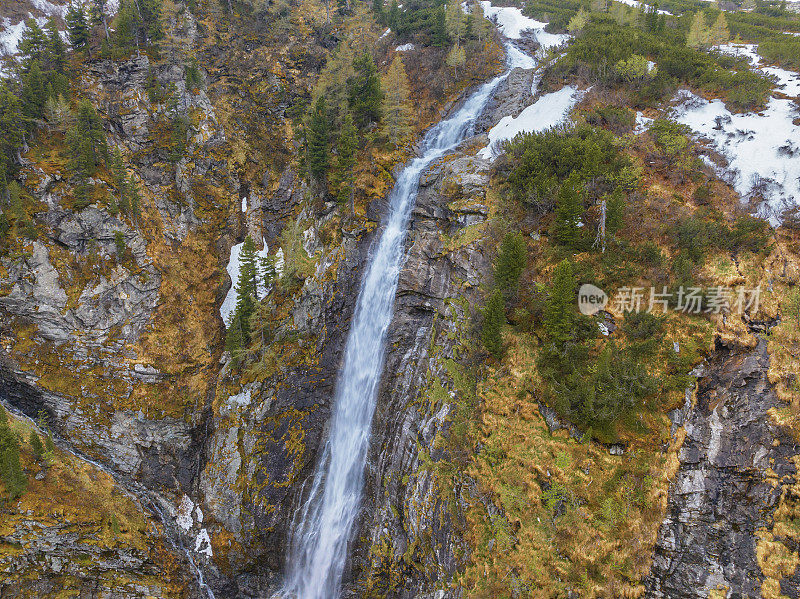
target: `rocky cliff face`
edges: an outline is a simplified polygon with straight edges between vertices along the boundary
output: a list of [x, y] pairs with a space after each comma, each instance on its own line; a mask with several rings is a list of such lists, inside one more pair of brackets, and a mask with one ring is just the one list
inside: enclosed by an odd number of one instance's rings
[[667, 516], [660, 531], [647, 588], [647, 597], [708, 597], [717, 592], [720, 597], [778, 596], [771, 594], [778, 589], [782, 596], [798, 596], [797, 576], [777, 576], [765, 565], [766, 552], [778, 557], [777, 545], [767, 546], [763, 544], [774, 524], [776, 508], [795, 483], [797, 472], [793, 459], [798, 453], [797, 442], [788, 430], [772, 422], [771, 411], [783, 407], [767, 378], [769, 360], [765, 340], [760, 340], [755, 348], [720, 347], [699, 380], [694, 403], [675, 413], [674, 425], [685, 428], [686, 437], [679, 455], [681, 465], [671, 490]]

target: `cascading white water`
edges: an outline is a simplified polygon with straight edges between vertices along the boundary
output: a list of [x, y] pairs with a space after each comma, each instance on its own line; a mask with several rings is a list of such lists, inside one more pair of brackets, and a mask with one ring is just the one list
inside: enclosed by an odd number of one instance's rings
[[507, 43], [508, 70], [475, 91], [455, 114], [433, 127], [423, 139], [423, 155], [410, 162], [400, 174], [389, 197], [389, 212], [385, 228], [373, 253], [361, 286], [345, 351], [344, 364], [338, 379], [329, 436], [319, 459], [308, 498], [296, 514], [288, 555], [287, 578], [281, 596], [298, 599], [333, 599], [338, 598], [347, 555], [347, 548], [361, 500], [366, 456], [377, 391], [384, 361], [384, 348], [400, 272], [404, 258], [404, 241], [409, 218], [417, 193], [420, 176], [424, 169], [473, 133], [473, 126], [495, 88], [514, 67], [531, 68], [531, 59]]

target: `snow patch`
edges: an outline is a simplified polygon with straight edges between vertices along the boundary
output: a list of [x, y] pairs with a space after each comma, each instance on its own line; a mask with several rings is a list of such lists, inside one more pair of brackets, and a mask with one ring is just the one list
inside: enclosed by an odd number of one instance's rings
[[787, 208], [796, 206], [800, 200], [800, 126], [794, 124], [796, 109], [791, 100], [771, 98], [765, 110], [759, 113], [732, 114], [719, 99], [708, 101], [683, 89], [679, 94], [680, 103], [674, 110], [675, 119], [689, 126], [697, 133], [710, 140], [713, 147], [728, 160], [727, 180], [743, 198], [748, 198], [757, 193], [766, 200], [759, 208], [758, 215], [769, 220], [774, 227], [780, 223], [780, 214]]
[[645, 117], [641, 111], [637, 111], [636, 116], [636, 126], [633, 132], [638, 135], [644, 133], [647, 129], [654, 119], [647, 117]]
[[[241, 267], [240, 258], [243, 242], [232, 246], [229, 262], [226, 269], [232, 281], [232, 285], [227, 294], [220, 308], [220, 314], [224, 322], [227, 323], [229, 316], [235, 311], [237, 295], [235, 288], [238, 282]], [[258, 251], [256, 255], [257, 262], [262, 258], [267, 258], [268, 254], [268, 247], [265, 243], [263, 249]], [[259, 299], [263, 298], [266, 294], [266, 290], [259, 286]]]
[[413, 43], [405, 43], [407, 44], [400, 45], [395, 48], [396, 51], [400, 52], [404, 52], [413, 50], [415, 47]]
[[543, 31], [547, 24], [523, 15], [521, 9], [516, 7], [494, 7], [489, 0], [482, 0], [481, 4], [485, 16], [496, 23], [500, 32], [508, 39], [521, 39], [523, 32], [532, 31], [543, 48], [547, 48], [559, 46], [567, 41], [570, 36], [565, 34], [553, 34]]
[[9, 56], [17, 54], [22, 35], [26, 28], [24, 20], [14, 25], [9, 18], [3, 18], [2, 23], [3, 29], [0, 33], [0, 56]]
[[29, 0], [32, 6], [48, 16], [56, 16], [64, 19], [69, 6], [67, 5], [57, 5], [47, 1], [48, 0]]
[[582, 94], [573, 86], [566, 86], [558, 91], [543, 95], [534, 103], [526, 108], [516, 117], [506, 116], [488, 132], [490, 143], [477, 154], [484, 159], [492, 159], [498, 155], [501, 142], [511, 139], [523, 132], [540, 132], [566, 121], [570, 112]]
[[244, 390], [238, 394], [229, 396], [227, 400], [227, 404], [238, 406], [240, 407], [249, 406], [251, 402], [251, 388], [248, 387]]
[[200, 505], [197, 505], [195, 511], [195, 515], [198, 523], [202, 523], [204, 518], [204, 515], [201, 509]]
[[377, 39], [382, 39], [391, 33], [391, 29], [390, 28], [386, 28], [388, 29]]
[[188, 531], [193, 526], [192, 512], [195, 506], [192, 501], [187, 495], [183, 495], [181, 502], [177, 509], [176, 522], [184, 531]]
[[209, 535], [207, 529], [203, 528], [198, 534], [195, 541], [195, 550], [196, 552], [205, 554], [209, 558], [213, 556], [213, 552]]
[[241, 209], [243, 213], [247, 213], [248, 202], [247, 197], [243, 197], [241, 203]]

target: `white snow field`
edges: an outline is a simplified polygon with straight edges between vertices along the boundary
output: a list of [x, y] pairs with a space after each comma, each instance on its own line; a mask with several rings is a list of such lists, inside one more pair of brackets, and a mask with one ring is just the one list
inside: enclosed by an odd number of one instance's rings
[[562, 123], [566, 121], [572, 109], [580, 98], [581, 92], [573, 86], [566, 86], [559, 90], [539, 97], [536, 102], [526, 108], [516, 117], [506, 116], [488, 132], [490, 143], [477, 154], [483, 159], [492, 159], [498, 155], [502, 142], [513, 138], [521, 132], [540, 132]]
[[[800, 116], [797, 106], [791, 99], [771, 97], [764, 111], [754, 113], [732, 114], [719, 99], [708, 101], [683, 89], [678, 95], [678, 104], [673, 111], [676, 120], [689, 126], [698, 134], [710, 140], [711, 147], [724, 156], [730, 165], [725, 169], [717, 169], [719, 174], [733, 186], [743, 199], [749, 199], [758, 193], [765, 201], [759, 206], [757, 214], [766, 219], [774, 226], [779, 225], [782, 211], [800, 204], [800, 127], [792, 122]], [[761, 60], [752, 44], [735, 45], [730, 44], [717, 48], [724, 52], [747, 57], [753, 67], [777, 78], [779, 91], [789, 96], [800, 96], [800, 75], [777, 67], [761, 67]]]
[[570, 36], [566, 34], [553, 34], [543, 31], [547, 23], [538, 21], [523, 15], [521, 9], [514, 7], [495, 7], [487, 0], [482, 0], [481, 5], [487, 18], [495, 21], [500, 32], [508, 39], [520, 39], [524, 31], [534, 30], [537, 40], [543, 48], [557, 47], [566, 42]]
[[[236, 307], [237, 296], [235, 287], [238, 283], [241, 265], [240, 258], [243, 243], [235, 244], [231, 249], [231, 253], [229, 262], [226, 268], [232, 282], [232, 285], [220, 307], [220, 314], [224, 322], [227, 324], [229, 316], [233, 313]], [[268, 247], [265, 243], [263, 249], [256, 252], [256, 257], [257, 261], [268, 256]], [[260, 299], [266, 295], [266, 290], [259, 284], [258, 294]]]

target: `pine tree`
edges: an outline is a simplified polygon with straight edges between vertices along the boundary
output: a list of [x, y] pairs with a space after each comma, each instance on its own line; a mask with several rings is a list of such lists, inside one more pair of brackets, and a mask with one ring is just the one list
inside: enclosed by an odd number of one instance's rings
[[337, 128], [341, 127], [344, 115], [349, 109], [349, 84], [355, 75], [353, 54], [349, 43], [344, 39], [337, 47], [332, 56], [327, 62], [321, 72], [311, 100], [316, 103], [320, 96], [324, 96], [328, 112], [333, 114], [330, 120], [332, 127]]
[[329, 122], [325, 97], [321, 95], [317, 100], [312, 111], [308, 125], [307, 144], [307, 163], [309, 175], [324, 188], [329, 164], [329, 153], [330, 137]]
[[0, 133], [0, 178], [5, 179], [11, 174], [15, 166], [17, 155], [23, 143], [25, 130], [22, 118], [22, 105], [19, 98], [12, 93], [5, 80], [0, 80]]
[[473, 24], [472, 26], [474, 35], [475, 35], [480, 43], [483, 43], [484, 39], [489, 37], [491, 30], [491, 25], [490, 20], [486, 19], [479, 5], [471, 14], [473, 18]]
[[71, 45], [75, 50], [80, 50], [88, 46], [89, 36], [89, 30], [86, 15], [82, 5], [72, 3], [67, 11], [65, 19], [67, 26], [68, 37]]
[[572, 34], [578, 33], [582, 31], [588, 22], [588, 13], [582, 6], [579, 10], [570, 20], [567, 27], [568, 31]]
[[32, 122], [42, 118], [44, 114], [44, 108], [47, 97], [47, 91], [45, 85], [45, 79], [43, 75], [38, 61], [34, 61], [27, 72], [22, 75], [21, 101], [23, 114]]
[[11, 499], [15, 499], [19, 497], [24, 493], [27, 486], [27, 478], [22, 470], [20, 463], [19, 444], [15, 435], [7, 423], [0, 425], [0, 477], [5, 487], [6, 492]]
[[716, 46], [728, 43], [730, 39], [730, 33], [728, 29], [728, 25], [724, 13], [721, 11], [711, 28], [709, 34], [709, 43]]
[[710, 32], [706, 24], [705, 20], [701, 11], [698, 11], [694, 17], [687, 36], [687, 46], [697, 49], [708, 47], [710, 36]]
[[503, 351], [502, 336], [502, 328], [506, 321], [504, 300], [500, 291], [496, 289], [489, 299], [484, 310], [484, 319], [481, 334], [481, 340], [485, 349], [491, 353], [496, 359], [501, 359]]
[[624, 227], [624, 217], [625, 201], [621, 190], [618, 187], [607, 199], [606, 228], [607, 234], [612, 237]]
[[38, 63], [40, 66], [46, 62], [48, 49], [48, 39], [44, 32], [39, 26], [35, 20], [31, 18], [26, 21], [26, 27], [21, 36], [19, 47], [20, 53], [22, 57], [23, 69], [29, 71], [33, 63]]
[[446, 6], [445, 15], [445, 25], [447, 34], [455, 45], [460, 45], [465, 33], [466, 25], [466, 16], [463, 11], [459, 0], [450, 0]]
[[66, 66], [66, 46], [60, 34], [56, 20], [52, 16], [48, 21], [46, 26], [47, 32], [47, 58], [48, 68], [60, 73], [64, 73]]
[[581, 186], [578, 176], [572, 175], [560, 186], [556, 201], [555, 216], [551, 232], [554, 240], [560, 245], [574, 249], [578, 248], [581, 236], [580, 226], [583, 209], [579, 194]]
[[91, 0], [89, 11], [91, 25], [95, 27], [102, 25], [106, 40], [109, 40], [109, 32], [106, 19], [106, 0]]
[[464, 48], [458, 45], [454, 45], [449, 52], [446, 58], [446, 64], [454, 69], [454, 76], [458, 78], [458, 68], [464, 65], [466, 61], [466, 56]]
[[88, 99], [84, 99], [79, 102], [75, 125], [68, 131], [67, 140], [70, 150], [68, 165], [70, 169], [81, 181], [85, 181], [90, 177], [94, 176], [101, 164], [108, 159], [108, 150], [101, 119]]
[[518, 288], [520, 277], [526, 265], [527, 259], [527, 248], [523, 236], [517, 232], [508, 232], [504, 237], [501, 243], [495, 267], [495, 284], [502, 292], [515, 292]]
[[240, 295], [245, 294], [250, 296], [254, 301], [258, 299], [258, 283], [257, 260], [257, 252], [252, 237], [248, 235], [243, 243], [239, 258], [240, 264], [239, 278], [237, 286], [237, 293]]
[[568, 260], [564, 260], [556, 266], [553, 275], [553, 282], [545, 305], [543, 321], [544, 332], [547, 340], [555, 349], [559, 350], [568, 342], [572, 335], [575, 318], [574, 308], [575, 292], [575, 279], [572, 265]]
[[410, 123], [412, 112], [409, 100], [410, 96], [409, 85], [403, 62], [399, 55], [394, 58], [384, 81], [384, 87], [387, 91], [383, 101], [384, 129], [391, 142], [395, 144], [400, 144], [411, 134], [411, 128]]
[[39, 461], [43, 456], [45, 451], [41, 440], [37, 433], [33, 430], [31, 430], [29, 438], [29, 442], [31, 446], [34, 457]]
[[365, 128], [373, 123], [378, 123], [381, 118], [381, 105], [383, 94], [377, 70], [372, 55], [366, 50], [354, 60], [355, 75], [351, 78], [349, 86], [349, 105], [355, 124], [361, 129]]
[[345, 115], [344, 121], [337, 144], [336, 176], [337, 186], [337, 199], [341, 204], [350, 203], [352, 209], [354, 190], [356, 156], [358, 141], [357, 132], [351, 115], [348, 111]]

